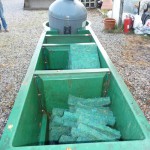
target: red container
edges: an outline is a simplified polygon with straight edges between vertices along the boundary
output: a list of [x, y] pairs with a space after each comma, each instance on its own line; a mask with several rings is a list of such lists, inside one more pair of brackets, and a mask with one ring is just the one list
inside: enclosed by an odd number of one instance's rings
[[132, 23], [132, 18], [128, 17], [124, 20], [124, 33], [128, 33], [132, 27], [133, 21]]
[[111, 18], [106, 18], [104, 21], [104, 26], [105, 30], [113, 30], [115, 27], [116, 22], [115, 19]]

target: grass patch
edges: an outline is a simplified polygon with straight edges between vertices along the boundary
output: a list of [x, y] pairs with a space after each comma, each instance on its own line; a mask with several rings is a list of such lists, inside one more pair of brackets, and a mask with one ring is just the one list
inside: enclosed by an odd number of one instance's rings
[[123, 24], [121, 27], [117, 27], [117, 25], [114, 26], [116, 27], [112, 30], [106, 30], [104, 29], [105, 32], [110, 33], [123, 33]]
[[96, 9], [101, 13], [102, 17], [103, 18], [107, 18], [107, 16], [108, 10], [106, 10]]
[[148, 35], [149, 34], [145, 35], [142, 35], [142, 39], [143, 38], [147, 40], [150, 40], [150, 34]]

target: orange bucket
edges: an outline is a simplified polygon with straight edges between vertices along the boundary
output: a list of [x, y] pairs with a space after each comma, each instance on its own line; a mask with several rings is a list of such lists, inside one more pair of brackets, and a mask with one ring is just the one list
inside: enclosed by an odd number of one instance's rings
[[112, 18], [106, 18], [104, 21], [104, 26], [105, 30], [113, 30], [115, 28], [116, 20]]

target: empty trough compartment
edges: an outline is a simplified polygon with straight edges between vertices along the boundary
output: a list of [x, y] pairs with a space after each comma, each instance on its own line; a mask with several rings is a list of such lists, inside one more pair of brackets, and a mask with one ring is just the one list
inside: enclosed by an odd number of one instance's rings
[[79, 43], [77, 44], [73, 44], [67, 45], [69, 44], [57, 45], [43, 45], [43, 46], [40, 53], [36, 68], [36, 70], [63, 70], [82, 69], [91, 69], [100, 68], [100, 61], [98, 51], [98, 49], [95, 43], [89, 43], [83, 44]]
[[37, 61], [37, 65], [36, 69], [39, 70], [67, 70], [68, 68], [69, 54], [68, 54], [70, 49], [70, 45], [53, 45], [49, 46], [43, 46], [40, 53], [38, 63]]
[[[51, 134], [55, 135], [55, 131], [58, 135], [61, 134], [65, 134], [59, 138], [60, 142], [64, 144], [73, 143], [83, 143], [87, 142], [89, 143], [98, 142], [102, 141], [95, 138], [92, 139], [88, 137], [70, 138], [69, 137], [68, 133], [73, 132], [75, 135], [76, 130], [74, 128], [72, 132], [71, 127], [65, 128], [57, 127], [55, 124], [51, 133], [50, 130], [50, 122], [54, 117], [54, 115], [51, 115], [53, 110], [53, 114], [58, 115], [58, 118], [55, 118], [56, 120], [64, 114], [61, 109], [66, 111], [69, 110], [69, 106], [68, 102], [69, 94], [79, 98], [88, 99], [93, 99], [101, 97], [109, 97], [111, 100], [107, 99], [101, 103], [97, 102], [100, 108], [109, 106], [109, 108], [112, 112], [115, 118], [115, 125], [114, 123], [110, 125], [113, 130], [106, 128], [118, 137], [118, 132], [115, 130], [120, 131], [121, 139], [117, 139], [116, 143], [123, 141], [135, 141], [144, 139], [144, 135], [141, 128], [138, 123], [134, 114], [133, 113], [131, 108], [126, 100], [122, 95], [123, 94], [113, 77], [110, 73], [108, 69], [106, 69], [102, 71], [102, 70], [85, 73], [84, 71], [79, 72], [65, 73], [61, 72], [45, 73], [41, 71], [36, 71], [31, 83], [21, 115], [13, 140], [13, 147], [27, 146], [59, 144], [54, 142], [50, 142], [52, 137], [54, 138]], [[76, 129], [89, 133], [90, 127], [83, 125], [84, 120], [84, 116], [82, 116], [80, 123]], [[87, 101], [87, 103], [83, 102], [79, 103], [80, 107], [86, 104], [88, 108], [93, 105], [95, 108], [95, 106]], [[106, 139], [100, 144], [104, 145], [112, 141]], [[81, 110], [80, 108], [77, 112], [84, 113], [87, 109]], [[99, 126], [100, 130], [104, 130], [104, 126]], [[93, 132], [98, 136], [96, 130], [92, 129]], [[106, 88], [105, 86], [109, 79], [109, 83]], [[58, 108], [59, 111], [54, 110], [54, 108]], [[92, 126], [91, 122], [89, 125]], [[55, 137], [56, 140], [58, 137]], [[59, 123], [61, 124], [61, 120]]]
[[89, 43], [94, 42], [94, 40], [91, 34], [76, 34], [66, 35], [62, 35], [58, 34], [60, 35], [46, 35], [44, 40], [44, 44], [66, 44], [81, 43]]

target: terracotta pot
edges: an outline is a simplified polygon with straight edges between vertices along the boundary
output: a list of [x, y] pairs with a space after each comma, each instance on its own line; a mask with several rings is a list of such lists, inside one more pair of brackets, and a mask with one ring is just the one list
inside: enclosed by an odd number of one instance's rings
[[116, 20], [112, 18], [106, 18], [104, 21], [104, 26], [105, 30], [111, 30], [115, 28]]

